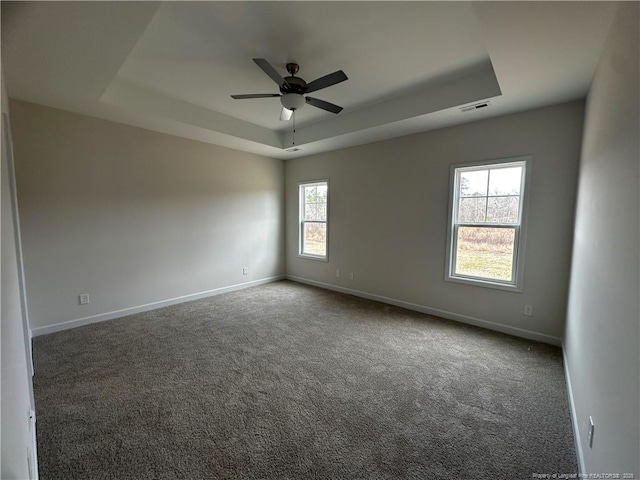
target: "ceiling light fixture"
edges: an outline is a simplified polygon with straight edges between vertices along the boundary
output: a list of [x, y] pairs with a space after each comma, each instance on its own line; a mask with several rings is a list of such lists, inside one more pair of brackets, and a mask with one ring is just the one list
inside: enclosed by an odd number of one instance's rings
[[290, 120], [293, 113], [293, 111], [283, 107], [281, 111], [280, 120], [281, 121], [286, 121]]
[[306, 102], [304, 96], [300, 94], [294, 93], [286, 93], [280, 97], [283, 107], [289, 110], [294, 111], [302, 107]]

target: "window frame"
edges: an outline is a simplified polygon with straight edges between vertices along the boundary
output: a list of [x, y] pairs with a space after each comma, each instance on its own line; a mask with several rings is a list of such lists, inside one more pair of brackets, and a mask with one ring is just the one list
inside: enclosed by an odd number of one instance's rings
[[[321, 179], [319, 180], [299, 182], [298, 187], [299, 206], [298, 237], [298, 257], [313, 260], [328, 262], [329, 258], [329, 203], [330, 199], [329, 186], [329, 179]], [[305, 209], [305, 199], [303, 192], [305, 187], [319, 186], [320, 185], [326, 185], [327, 190], [326, 203], [326, 220], [322, 221], [315, 220], [313, 221], [306, 221], [304, 217]], [[317, 255], [308, 253], [304, 253], [304, 226], [305, 222], [314, 223], [325, 223], [325, 233], [326, 237], [325, 242], [325, 255]]]
[[[523, 292], [525, 252], [527, 233], [527, 221], [532, 169], [532, 156], [526, 155], [516, 157], [470, 162], [451, 165], [449, 179], [449, 197], [445, 275], [446, 281], [489, 288], [518, 292]], [[458, 210], [457, 206], [460, 198], [458, 184], [458, 172], [462, 171], [485, 170], [495, 167], [500, 168], [506, 168], [511, 164], [523, 165], [524, 175], [521, 180], [520, 203], [520, 224], [459, 222], [454, 218]], [[513, 277], [511, 281], [504, 281], [455, 273], [458, 231], [461, 226], [488, 228], [505, 228], [514, 229]]]

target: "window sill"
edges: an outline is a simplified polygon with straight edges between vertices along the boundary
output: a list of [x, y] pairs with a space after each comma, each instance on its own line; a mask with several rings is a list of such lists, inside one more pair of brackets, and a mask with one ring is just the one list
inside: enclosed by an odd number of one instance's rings
[[307, 254], [298, 254], [299, 259], [300, 258], [318, 261], [327, 262], [328, 262], [328, 256], [318, 256]]
[[447, 276], [444, 280], [451, 282], [481, 287], [501, 290], [508, 291], [516, 293], [522, 293], [523, 289], [520, 285], [501, 283], [497, 282], [493, 282], [490, 280], [485, 280], [466, 277], [454, 276]]

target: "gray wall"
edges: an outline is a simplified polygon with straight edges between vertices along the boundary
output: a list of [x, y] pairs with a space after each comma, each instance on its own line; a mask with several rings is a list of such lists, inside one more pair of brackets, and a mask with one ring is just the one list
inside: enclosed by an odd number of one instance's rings
[[[0, 479], [29, 479], [28, 455], [32, 442], [32, 435], [29, 430], [28, 413], [31, 408], [30, 378], [27, 365], [27, 355], [24, 334], [19, 282], [15, 232], [10, 189], [5, 125], [3, 122], [2, 126], [1, 167], [1, 323], [1, 456]], [[4, 78], [2, 78], [2, 112], [6, 114], [8, 107], [4, 85]]]
[[[283, 188], [284, 174], [281, 161], [32, 104], [12, 100], [11, 111], [29, 314], [32, 329], [52, 325], [276, 276], [284, 274]], [[78, 294], [90, 293], [90, 305], [79, 305]], [[249, 267], [249, 275], [243, 275], [242, 267]]]
[[[588, 96], [580, 173], [565, 350], [579, 431], [579, 439], [587, 472], [635, 473], [635, 479], [640, 475], [640, 420], [639, 275], [639, 135], [638, 2], [623, 4], [607, 42]], [[589, 415], [594, 418], [595, 430], [593, 448], [588, 447], [587, 428]]]
[[[584, 104], [578, 101], [569, 103], [290, 161], [286, 162], [286, 259], [288, 275], [377, 295], [550, 336], [547, 341], [562, 337], [565, 318], [577, 172], [579, 158]], [[524, 155], [533, 155], [532, 175], [523, 294], [448, 282], [444, 281], [447, 221], [449, 168], [451, 164]], [[298, 181], [330, 179], [329, 262], [321, 262], [298, 257]], [[534, 317], [522, 316], [525, 303], [534, 306]], [[342, 271], [341, 279], [335, 276], [336, 268]], [[349, 281], [348, 272], [354, 272], [354, 279]]]

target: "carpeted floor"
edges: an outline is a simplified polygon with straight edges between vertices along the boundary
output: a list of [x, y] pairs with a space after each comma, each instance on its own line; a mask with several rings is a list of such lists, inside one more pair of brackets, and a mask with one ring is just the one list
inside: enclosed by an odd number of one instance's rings
[[577, 469], [560, 349], [346, 295], [283, 281], [36, 338], [34, 344], [39, 467], [41, 479], [530, 479], [534, 473], [575, 473]]

